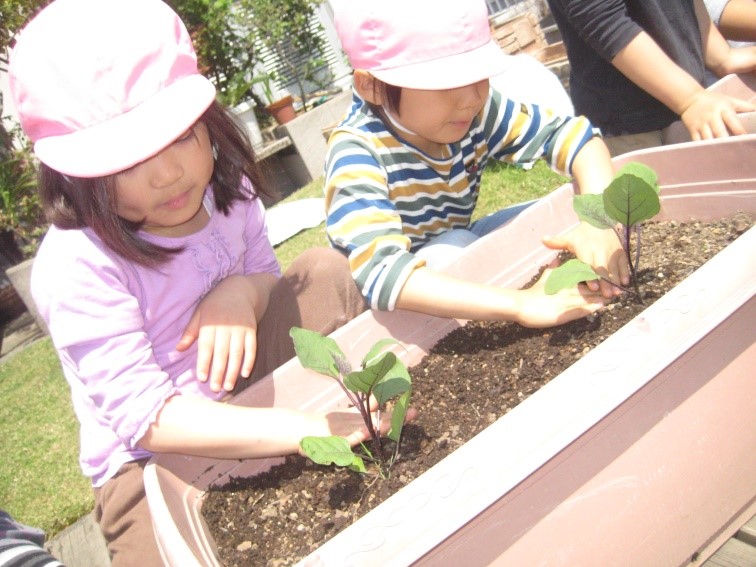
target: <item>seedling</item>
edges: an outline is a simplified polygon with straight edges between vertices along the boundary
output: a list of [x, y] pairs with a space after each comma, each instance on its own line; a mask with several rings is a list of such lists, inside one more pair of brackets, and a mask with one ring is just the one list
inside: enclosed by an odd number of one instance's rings
[[[365, 459], [378, 463], [381, 475], [386, 476], [390, 468], [399, 456], [401, 434], [411, 395], [411, 378], [406, 367], [393, 352], [385, 351], [386, 347], [399, 343], [392, 339], [385, 339], [377, 342], [363, 358], [360, 369], [353, 371], [351, 365], [335, 341], [316, 332], [294, 327], [290, 332], [297, 356], [302, 366], [335, 379], [362, 417], [370, 434], [372, 450], [363, 444], [363, 456], [355, 453], [344, 438], [338, 436], [318, 437], [305, 437], [300, 442], [301, 451], [317, 464], [343, 466], [362, 473], [366, 472]], [[391, 458], [385, 459], [380, 431], [376, 428], [371, 417], [371, 397], [378, 403], [378, 417], [389, 401], [395, 400], [388, 438], [395, 443]]]
[[[660, 210], [659, 188], [655, 172], [645, 165], [632, 161], [619, 169], [611, 182], [602, 194], [578, 195], [574, 197], [573, 206], [579, 218], [601, 229], [611, 228], [617, 231], [631, 271], [631, 276], [637, 297], [641, 298], [637, 277], [641, 246], [641, 223], [654, 217]], [[545, 289], [546, 294], [553, 294], [582, 282], [601, 279], [591, 266], [577, 259], [573, 259], [566, 262], [552, 272], [546, 282]], [[635, 232], [635, 254], [631, 250], [631, 235]]]

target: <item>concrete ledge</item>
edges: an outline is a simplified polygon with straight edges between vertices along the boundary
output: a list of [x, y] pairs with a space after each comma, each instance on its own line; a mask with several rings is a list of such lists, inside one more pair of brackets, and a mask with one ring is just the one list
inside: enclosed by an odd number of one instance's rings
[[320, 177], [323, 173], [327, 144], [322, 133], [323, 129], [340, 121], [348, 108], [352, 97], [351, 88], [336, 95], [330, 100], [300, 115], [293, 120], [277, 128], [278, 137], [289, 136], [293, 143], [311, 180]]
[[103, 536], [93, 514], [93, 512], [84, 516], [46, 543], [45, 548], [67, 567], [109, 567], [111, 562], [108, 550]]

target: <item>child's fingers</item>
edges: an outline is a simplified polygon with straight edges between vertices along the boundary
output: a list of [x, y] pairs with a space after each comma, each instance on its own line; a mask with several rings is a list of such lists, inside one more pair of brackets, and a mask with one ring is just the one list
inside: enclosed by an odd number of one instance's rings
[[214, 343], [215, 345], [214, 334], [214, 328], [209, 327], [200, 332], [197, 341], [197, 373], [198, 379], [202, 382], [206, 382], [210, 375], [211, 366], [213, 359]]
[[253, 332], [247, 332], [245, 335], [245, 341], [244, 356], [241, 369], [241, 376], [244, 378], [248, 378], [252, 372], [256, 358], [256, 334]]
[[199, 329], [199, 313], [195, 311], [186, 327], [185, 328], [179, 341], [176, 346], [177, 351], [184, 351], [190, 347], [198, 337]]
[[572, 240], [563, 236], [544, 236], [542, 239], [543, 244], [547, 247], [554, 250], [563, 250], [568, 251], [574, 253], [574, 246]]
[[236, 333], [232, 333], [230, 339], [230, 343], [225, 366], [225, 378], [223, 384], [223, 388], [227, 391], [233, 391], [240, 374], [245, 353], [245, 345], [243, 336]]

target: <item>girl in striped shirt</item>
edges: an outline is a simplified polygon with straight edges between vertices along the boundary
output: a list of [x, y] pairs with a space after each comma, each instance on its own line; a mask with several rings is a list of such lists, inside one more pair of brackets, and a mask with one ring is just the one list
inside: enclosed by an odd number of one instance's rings
[[[354, 71], [353, 103], [342, 123], [332, 133], [326, 158], [325, 189], [328, 237], [332, 245], [348, 256], [353, 276], [372, 308], [382, 310], [407, 309], [444, 317], [485, 320], [511, 320], [527, 326], [552, 326], [595, 312], [621, 290], [607, 281], [582, 285], [552, 296], [544, 295], [542, 283], [527, 290], [514, 290], [476, 284], [444, 275], [435, 269], [454, 258], [468, 244], [504, 224], [530, 203], [508, 208], [471, 224], [471, 218], [477, 199], [482, 171], [490, 159], [526, 166], [543, 157], [557, 171], [574, 176], [581, 193], [600, 193], [614, 175], [607, 148], [587, 118], [558, 116], [544, 108], [507, 99], [489, 85], [489, 78], [505, 70], [509, 59], [491, 38], [485, 0], [344, 0], [334, 6], [337, 31]], [[550, 248], [570, 250], [614, 283], [628, 284], [628, 269], [616, 233], [582, 223], [564, 237], [543, 239]]]

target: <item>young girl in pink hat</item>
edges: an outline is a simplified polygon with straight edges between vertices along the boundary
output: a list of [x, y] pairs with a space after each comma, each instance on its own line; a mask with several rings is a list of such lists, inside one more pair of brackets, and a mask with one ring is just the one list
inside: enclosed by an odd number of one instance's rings
[[342, 435], [355, 445], [368, 436], [359, 413], [345, 411], [325, 415], [281, 409], [232, 406], [221, 402], [255, 378], [267, 374], [295, 354], [288, 330], [296, 325], [327, 334], [366, 308], [342, 254], [324, 247], [298, 257], [283, 277], [268, 238], [262, 204], [264, 183], [247, 138], [215, 100], [215, 89], [200, 73], [188, 32], [176, 14], [161, 0], [55, 0], [33, 20], [18, 36], [9, 67], [12, 94], [23, 126], [41, 163], [40, 195], [52, 225], [35, 258], [31, 289], [58, 353], [81, 425], [80, 465], [95, 487], [96, 516], [108, 543], [114, 565], [162, 566], [143, 487], [143, 467], [153, 453], [170, 452], [234, 459], [297, 453], [299, 440], [306, 435]]
[[[608, 282], [592, 283], [548, 297], [540, 284], [524, 292], [481, 285], [446, 276], [434, 269], [454, 258], [466, 245], [506, 223], [530, 203], [506, 209], [472, 224], [471, 217], [477, 200], [482, 171], [491, 159], [522, 166], [543, 158], [557, 171], [573, 176], [581, 193], [601, 193], [614, 174], [607, 147], [585, 117], [559, 116], [536, 105], [506, 99], [489, 85], [489, 77], [503, 73], [509, 60], [491, 38], [486, 4], [481, 0], [341, 0], [333, 5], [338, 35], [353, 68], [353, 104], [330, 138], [325, 170], [326, 180], [327, 234], [332, 245], [348, 256], [354, 278], [372, 308], [382, 310], [407, 309], [445, 317], [485, 320], [512, 320], [527, 326], [550, 326], [592, 313], [621, 290]], [[616, 234], [582, 223], [564, 237], [544, 239], [549, 247], [569, 249], [616, 284], [628, 284], [628, 269]]]

